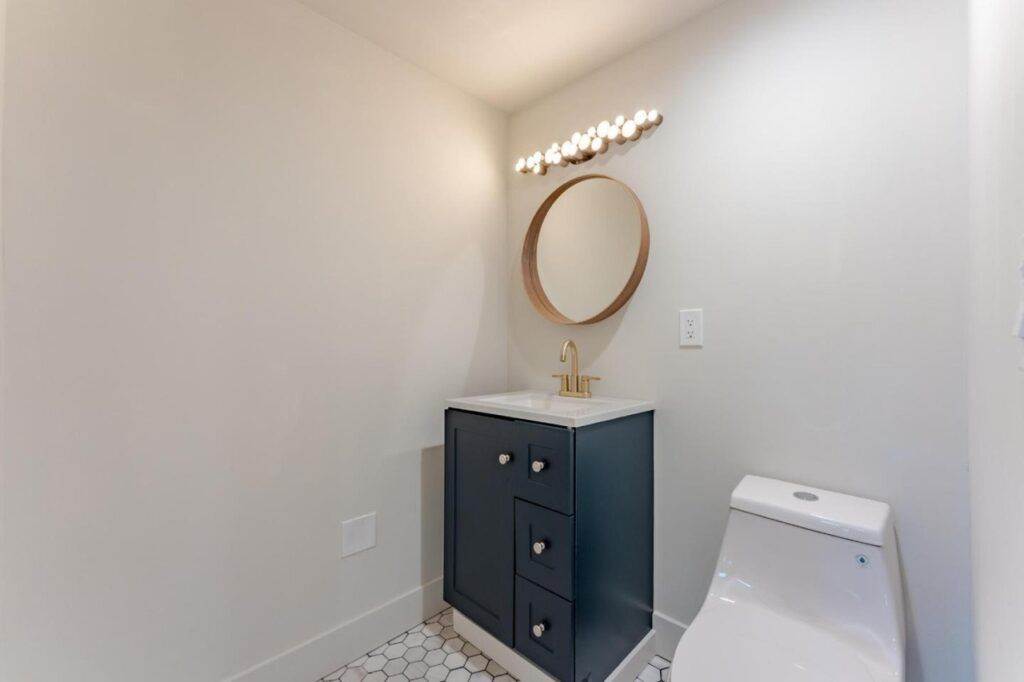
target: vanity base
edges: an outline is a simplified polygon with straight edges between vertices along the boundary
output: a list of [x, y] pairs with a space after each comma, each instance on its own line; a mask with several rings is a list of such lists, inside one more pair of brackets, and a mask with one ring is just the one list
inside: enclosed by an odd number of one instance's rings
[[[453, 627], [465, 641], [471, 642], [487, 656], [506, 669], [508, 673], [522, 682], [558, 682], [518, 653], [501, 642], [456, 609], [453, 609]], [[607, 678], [605, 682], [634, 682], [649, 661], [656, 655], [655, 633], [652, 629], [635, 647]]]
[[446, 411], [445, 520], [445, 600], [483, 630], [559, 682], [596, 682], [607, 678], [652, 630], [653, 592], [653, 411], [574, 428], [451, 409]]

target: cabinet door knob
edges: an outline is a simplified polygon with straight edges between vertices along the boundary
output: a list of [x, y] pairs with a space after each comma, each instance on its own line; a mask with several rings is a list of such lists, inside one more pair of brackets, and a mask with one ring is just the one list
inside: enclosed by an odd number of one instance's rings
[[546, 629], [546, 624], [542, 622], [535, 624], [532, 628], [532, 632], [534, 637], [539, 638], [545, 633]]
[[508, 464], [512, 459], [511, 453], [501, 453], [498, 457], [498, 463], [503, 466]]
[[532, 550], [534, 554], [539, 555], [543, 553], [547, 548], [546, 541], [538, 541], [533, 543]]
[[542, 460], [535, 460], [531, 466], [533, 472], [538, 473], [542, 472], [546, 467], [546, 463]]

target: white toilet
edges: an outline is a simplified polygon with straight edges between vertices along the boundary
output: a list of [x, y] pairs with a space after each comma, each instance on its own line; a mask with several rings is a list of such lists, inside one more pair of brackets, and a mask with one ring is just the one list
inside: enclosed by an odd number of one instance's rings
[[671, 674], [673, 682], [900, 682], [904, 679], [905, 637], [904, 608], [899, 563], [890, 507], [884, 503], [756, 476], [746, 476], [732, 493], [730, 514], [713, 582], [701, 610], [676, 647]]

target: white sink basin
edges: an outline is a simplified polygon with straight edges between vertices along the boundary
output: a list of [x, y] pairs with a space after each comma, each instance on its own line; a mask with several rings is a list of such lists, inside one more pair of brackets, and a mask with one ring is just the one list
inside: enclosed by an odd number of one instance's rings
[[535, 421], [567, 427], [580, 427], [655, 409], [653, 403], [649, 401], [604, 397], [594, 397], [587, 399], [565, 397], [539, 391], [527, 390], [506, 393], [450, 399], [446, 403], [452, 408], [501, 416]]

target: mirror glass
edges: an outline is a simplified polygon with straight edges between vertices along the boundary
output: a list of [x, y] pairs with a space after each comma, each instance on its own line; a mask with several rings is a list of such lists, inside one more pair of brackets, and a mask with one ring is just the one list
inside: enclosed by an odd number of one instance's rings
[[595, 322], [612, 314], [628, 300], [642, 275], [647, 256], [647, 225], [640, 202], [629, 188], [614, 179], [599, 176], [577, 179], [558, 189], [541, 208], [530, 231], [536, 226], [534, 253], [526, 254], [531, 246], [529, 234], [524, 249], [524, 267], [529, 266], [529, 273], [524, 269], [528, 292], [538, 310], [547, 317], [566, 324]]

